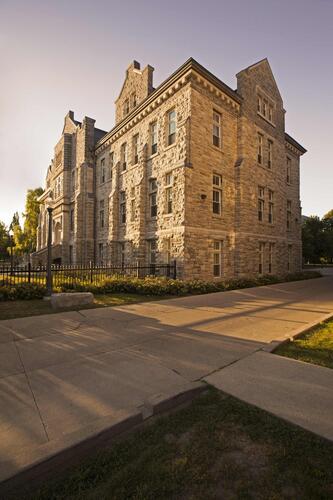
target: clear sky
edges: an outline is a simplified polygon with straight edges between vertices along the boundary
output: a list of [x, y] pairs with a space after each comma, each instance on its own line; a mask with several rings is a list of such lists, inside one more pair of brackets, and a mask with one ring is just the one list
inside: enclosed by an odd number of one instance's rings
[[47, 168], [53, 155], [53, 148], [60, 137], [65, 114], [71, 109], [79, 121], [85, 115], [95, 118], [97, 127], [110, 131], [114, 123], [114, 102], [120, 90], [128, 64], [135, 58], [143, 66], [148, 63], [155, 67], [154, 80], [155, 87], [191, 56], [233, 88], [236, 84], [235, 73], [262, 58], [268, 57], [284, 100], [286, 111], [286, 130], [309, 151], [302, 159], [301, 174], [301, 195], [304, 215], [316, 214], [321, 216], [333, 207], [333, 0], [94, 0], [0, 0], [0, 220], [9, 223], [15, 210], [23, 212], [26, 189], [43, 185]]

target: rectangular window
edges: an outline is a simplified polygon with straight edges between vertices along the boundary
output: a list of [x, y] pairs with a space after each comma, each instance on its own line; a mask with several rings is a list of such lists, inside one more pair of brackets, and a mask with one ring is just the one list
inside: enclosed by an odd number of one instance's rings
[[155, 155], [153, 154], [157, 153], [157, 121], [156, 121], [150, 124], [150, 137], [151, 151], [151, 155]]
[[125, 224], [126, 222], [126, 198], [125, 191], [121, 191], [120, 194], [120, 206], [119, 204], [120, 212], [120, 222], [121, 224]]
[[264, 196], [264, 188], [260, 186], [258, 186], [258, 220], [262, 222], [264, 219], [264, 203], [265, 205]]
[[270, 140], [269, 139], [267, 143], [268, 151], [267, 149], [268, 154], [267, 159], [267, 166], [270, 170], [272, 168], [273, 152], [273, 142]]
[[216, 277], [221, 277], [222, 275], [222, 257], [223, 245], [223, 241], [214, 241], [213, 244], [213, 276]]
[[71, 189], [72, 193], [74, 193], [76, 188], [76, 171], [74, 168], [71, 172]]
[[261, 242], [259, 242], [259, 261], [258, 270], [259, 274], [263, 274], [264, 272], [264, 255], [265, 243]]
[[221, 147], [221, 114], [213, 110], [213, 126], [212, 131], [213, 145], [217, 147]]
[[148, 240], [148, 263], [150, 267], [149, 271], [151, 275], [155, 275], [156, 271], [156, 264], [157, 244], [157, 240], [155, 239], [151, 239], [153, 240]]
[[70, 231], [74, 231], [74, 209], [71, 209], [70, 212]]
[[164, 241], [165, 252], [166, 262], [168, 264], [172, 263], [171, 262], [171, 240], [170, 238], [166, 238]]
[[135, 93], [133, 93], [131, 97], [132, 104], [132, 108], [135, 108], [137, 104], [137, 97]]
[[99, 212], [100, 229], [104, 228], [104, 222], [105, 224], [104, 215], [104, 200], [100, 200], [99, 207], [100, 211]]
[[292, 210], [291, 200], [287, 200], [287, 230], [290, 230], [291, 228], [291, 218], [292, 214], [291, 210]]
[[263, 160], [263, 138], [262, 134], [258, 133], [257, 136], [257, 160], [259, 164], [262, 164]]
[[268, 118], [271, 123], [273, 122], [273, 109], [272, 105], [269, 105], [268, 108]]
[[273, 191], [269, 189], [268, 192], [268, 221], [269, 223], [273, 223], [274, 219], [274, 195]]
[[131, 221], [133, 222], [135, 219], [136, 200], [135, 199], [135, 188], [134, 186], [131, 190]]
[[128, 114], [130, 110], [130, 106], [129, 99], [127, 99], [124, 101], [123, 110], [124, 117]]
[[110, 152], [109, 159], [109, 180], [112, 180], [112, 175], [114, 164], [114, 152]]
[[100, 164], [100, 182], [101, 184], [105, 182], [105, 158], [102, 158]]
[[[150, 217], [152, 217], [153, 218], [157, 216], [157, 184], [156, 179], [150, 179], [149, 182], [149, 197]], [[171, 211], [172, 209], [172, 199], [171, 201]], [[172, 212], [167, 212], [170, 213]]]
[[268, 272], [271, 274], [273, 271], [273, 265], [274, 247], [274, 243], [269, 243], [269, 255]]
[[165, 195], [166, 193], [166, 212], [167, 214], [171, 214], [173, 209], [173, 177], [172, 173], [170, 173], [166, 175]]
[[213, 214], [220, 215], [221, 215], [222, 211], [222, 176], [217, 174], [213, 174], [212, 184], [213, 184], [212, 202], [212, 206]]
[[99, 243], [99, 264], [102, 265], [104, 260], [104, 245], [103, 243]]
[[289, 244], [288, 247], [287, 265], [287, 270], [290, 271], [291, 269], [292, 253], [292, 245]]
[[262, 100], [261, 96], [258, 95], [257, 98], [257, 109], [258, 113], [262, 113]]
[[70, 265], [73, 264], [73, 246], [71, 245], [69, 245], [69, 263]]
[[172, 110], [168, 112], [168, 135], [167, 144], [168, 146], [174, 144], [176, 139], [176, 114], [175, 110]]
[[286, 180], [287, 184], [291, 184], [291, 159], [287, 157], [287, 163]]
[[138, 158], [139, 160], [138, 154], [139, 140], [139, 136], [137, 133], [133, 138], [133, 163], [134, 165], [138, 163]]
[[125, 264], [125, 242], [120, 242], [119, 245], [119, 259], [121, 268], [123, 271]]
[[125, 143], [124, 142], [121, 146], [121, 159], [122, 171], [125, 171], [127, 167], [127, 144]]
[[267, 113], [267, 106], [268, 104], [266, 100], [263, 100], [262, 111], [263, 116], [266, 117]]

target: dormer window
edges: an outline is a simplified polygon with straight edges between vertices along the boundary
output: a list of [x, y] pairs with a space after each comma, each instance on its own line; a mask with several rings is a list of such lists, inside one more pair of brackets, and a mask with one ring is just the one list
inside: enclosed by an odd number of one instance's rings
[[129, 115], [130, 107], [129, 100], [128, 98], [124, 101], [123, 110], [124, 118], [128, 113]]
[[267, 96], [266, 96], [264, 92], [260, 91], [261, 92], [257, 94], [257, 113], [262, 117], [272, 124], [274, 124], [274, 102]]
[[137, 97], [135, 93], [133, 93], [132, 96], [132, 108], [135, 108], [137, 105]]

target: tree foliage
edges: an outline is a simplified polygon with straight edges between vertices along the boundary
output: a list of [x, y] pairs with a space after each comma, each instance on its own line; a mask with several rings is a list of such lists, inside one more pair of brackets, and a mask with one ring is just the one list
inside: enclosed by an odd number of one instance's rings
[[4, 222], [0, 221], [0, 260], [4, 260], [8, 259], [9, 255], [8, 251], [9, 241], [9, 237], [8, 230]]
[[312, 216], [306, 219], [303, 224], [302, 231], [303, 255], [305, 261], [312, 263], [333, 263], [333, 208], [321, 219], [316, 216]]

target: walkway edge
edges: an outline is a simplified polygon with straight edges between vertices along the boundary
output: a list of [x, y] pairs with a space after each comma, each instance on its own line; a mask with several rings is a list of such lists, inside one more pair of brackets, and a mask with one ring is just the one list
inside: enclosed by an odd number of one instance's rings
[[106, 416], [75, 432], [67, 434], [61, 439], [51, 441], [34, 449], [27, 449], [18, 455], [15, 465], [11, 462], [0, 462], [0, 499], [9, 498], [13, 495], [20, 493], [29, 485], [29, 492], [32, 492], [34, 488], [38, 488], [45, 480], [54, 478], [71, 466], [78, 464], [92, 452], [108, 447], [114, 442], [116, 438], [142, 425], [145, 420], [153, 416], [162, 414], [192, 400], [206, 390], [207, 384], [203, 382], [193, 382], [176, 387], [168, 393], [157, 394], [147, 399], [141, 407], [130, 410], [119, 411], [117, 416]]
[[333, 312], [324, 315], [318, 319], [310, 323], [308, 323], [306, 327], [301, 327], [293, 331], [291, 335], [287, 335], [284, 339], [280, 340], [274, 340], [260, 349], [265, 352], [272, 353], [280, 346], [284, 344], [294, 340], [318, 326], [322, 323], [329, 320], [333, 319]]

